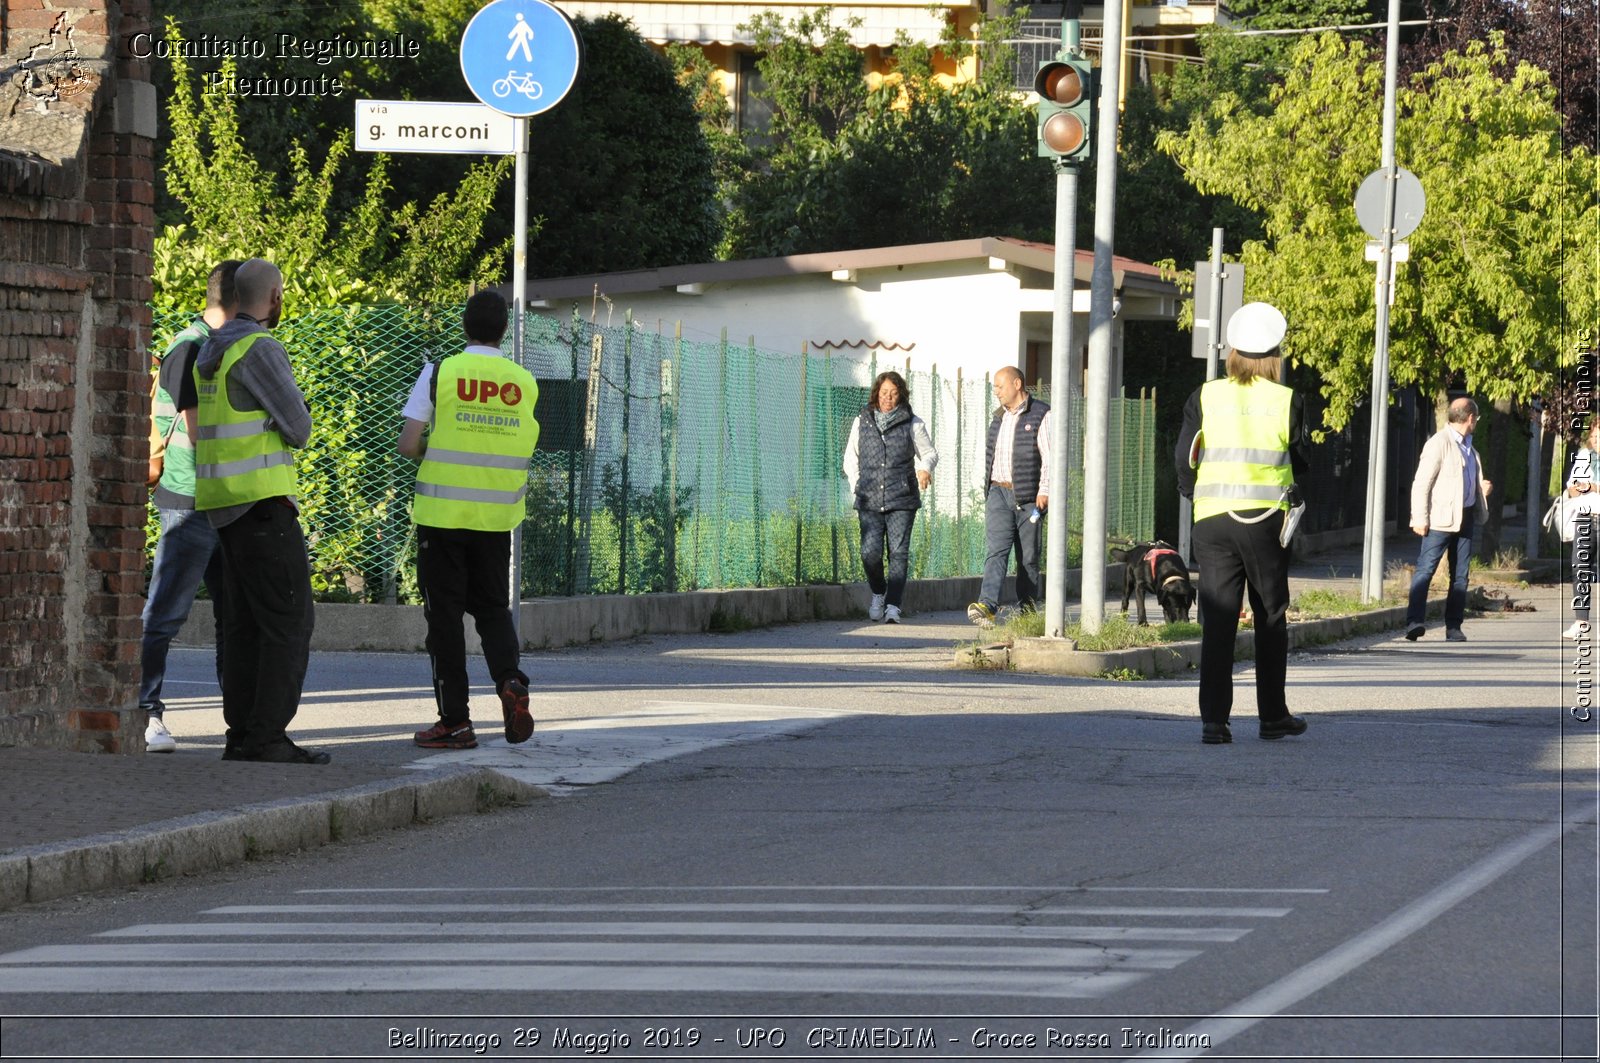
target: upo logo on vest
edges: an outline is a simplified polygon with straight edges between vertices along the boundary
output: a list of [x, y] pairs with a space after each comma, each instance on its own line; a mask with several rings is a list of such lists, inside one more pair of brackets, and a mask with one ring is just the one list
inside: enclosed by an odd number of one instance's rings
[[474, 379], [458, 378], [457, 383], [458, 396], [462, 401], [487, 403], [497, 396], [506, 406], [516, 406], [523, 396], [519, 386], [510, 382], [502, 385], [490, 380], [479, 381]]

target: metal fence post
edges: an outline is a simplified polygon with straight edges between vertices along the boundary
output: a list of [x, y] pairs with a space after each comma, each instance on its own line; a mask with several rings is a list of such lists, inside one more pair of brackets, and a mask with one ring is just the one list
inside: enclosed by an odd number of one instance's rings
[[751, 464], [752, 482], [754, 571], [751, 584], [757, 586], [761, 585], [764, 579], [764, 567], [766, 524], [763, 502], [761, 462], [761, 448], [756, 438], [753, 426], [758, 407], [757, 398], [756, 371], [757, 356], [754, 335], [748, 337], [747, 356], [747, 415], [751, 420], [752, 427], [747, 436], [752, 442], [748, 448]]
[[802, 584], [802, 565], [804, 526], [804, 509], [803, 486], [805, 479], [806, 428], [809, 351], [808, 341], [802, 341], [800, 371], [797, 461], [796, 472], [794, 582], [797, 586]]

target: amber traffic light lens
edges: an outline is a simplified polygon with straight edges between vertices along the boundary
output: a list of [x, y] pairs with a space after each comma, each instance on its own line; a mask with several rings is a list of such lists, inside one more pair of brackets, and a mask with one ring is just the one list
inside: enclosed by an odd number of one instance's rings
[[1050, 70], [1045, 78], [1042, 95], [1056, 103], [1063, 105], [1073, 105], [1083, 98], [1084, 93], [1082, 81], [1076, 69], [1070, 66], [1063, 65]]
[[1083, 124], [1076, 115], [1064, 112], [1055, 114], [1046, 120], [1041, 130], [1041, 138], [1047, 147], [1058, 154], [1069, 155], [1077, 151], [1085, 140]]

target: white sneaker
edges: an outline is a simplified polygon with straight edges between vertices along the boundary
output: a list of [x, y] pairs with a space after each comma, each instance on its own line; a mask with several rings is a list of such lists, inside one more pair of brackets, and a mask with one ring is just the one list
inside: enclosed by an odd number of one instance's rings
[[1576, 641], [1584, 636], [1589, 631], [1589, 622], [1582, 620], [1575, 620], [1571, 626], [1561, 635], [1564, 639]]
[[884, 614], [884, 619], [886, 623], [899, 624], [901, 617], [901, 611], [899, 606], [890, 605], [886, 607]]
[[147, 753], [170, 753], [176, 750], [176, 741], [160, 717], [151, 717], [148, 722], [145, 734]]
[[873, 621], [880, 621], [884, 619], [885, 613], [885, 603], [886, 595], [880, 594], [872, 595], [869, 607], [869, 619]]

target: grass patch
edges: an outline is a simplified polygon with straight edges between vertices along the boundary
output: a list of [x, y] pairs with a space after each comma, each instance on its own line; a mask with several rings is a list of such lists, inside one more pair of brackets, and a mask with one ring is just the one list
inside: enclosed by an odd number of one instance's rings
[[1362, 602], [1358, 596], [1342, 592], [1319, 588], [1304, 591], [1290, 602], [1290, 620], [1305, 620], [1354, 615], [1404, 603], [1387, 594], [1381, 599], [1370, 602]]
[[1144, 674], [1132, 668], [1123, 667], [1121, 668], [1113, 669], [1100, 673], [1096, 678], [1118, 681], [1141, 681], [1147, 678]]
[[1200, 637], [1201, 629], [1200, 624], [1189, 622], [1167, 623], [1145, 626], [1138, 625], [1119, 614], [1106, 617], [1099, 632], [1091, 634], [1085, 633], [1080, 624], [1069, 624], [1066, 629], [1065, 636], [1074, 641], [1077, 649], [1092, 652], [1101, 652], [1196, 639]]

